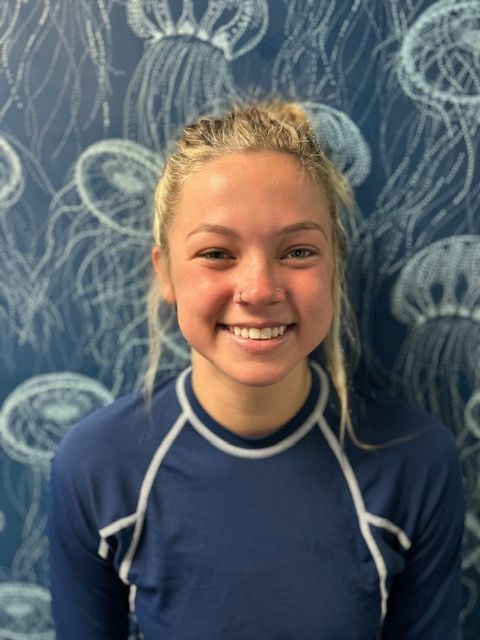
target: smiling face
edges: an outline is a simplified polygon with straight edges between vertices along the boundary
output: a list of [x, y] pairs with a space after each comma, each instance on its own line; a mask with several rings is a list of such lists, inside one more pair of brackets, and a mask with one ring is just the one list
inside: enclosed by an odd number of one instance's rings
[[305, 374], [307, 357], [326, 337], [332, 322], [332, 285], [333, 263], [330, 216], [325, 195], [301, 170], [293, 158], [286, 153], [262, 152], [226, 154], [205, 164], [187, 180], [182, 190], [168, 234], [169, 257], [162, 256], [158, 248], [153, 249], [153, 263], [166, 301], [177, 306], [178, 323], [183, 335], [191, 346], [194, 374], [212, 382], [261, 386], [273, 385], [282, 380]]

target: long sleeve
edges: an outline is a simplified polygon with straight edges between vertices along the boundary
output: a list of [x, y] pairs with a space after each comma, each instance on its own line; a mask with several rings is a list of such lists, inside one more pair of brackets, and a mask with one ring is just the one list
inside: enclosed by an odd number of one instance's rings
[[385, 622], [383, 636], [384, 640], [456, 640], [461, 600], [461, 551], [464, 517], [464, 506], [462, 480], [458, 456], [451, 436], [444, 437], [441, 429], [431, 459], [416, 471], [417, 496], [423, 493], [421, 517], [410, 548], [407, 553], [405, 570], [394, 580], [389, 596], [387, 616]]
[[97, 553], [98, 539], [88, 506], [89, 486], [82, 483], [82, 475], [77, 466], [82, 465], [79, 458], [74, 466], [69, 455], [63, 456], [61, 450], [53, 464], [48, 516], [48, 531], [50, 543], [50, 561], [53, 616], [58, 639], [67, 640], [126, 640], [128, 636], [128, 586], [120, 581], [110, 561], [102, 559]]

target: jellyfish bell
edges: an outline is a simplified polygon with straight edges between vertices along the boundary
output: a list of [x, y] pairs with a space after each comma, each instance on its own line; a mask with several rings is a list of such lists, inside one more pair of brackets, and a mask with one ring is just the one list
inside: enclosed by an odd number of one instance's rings
[[11, 144], [5, 137], [0, 134], [0, 210], [9, 208], [19, 200], [23, 192], [25, 185], [25, 180], [21, 160], [17, 153]]
[[14, 460], [32, 466], [47, 469], [60, 441], [71, 425], [96, 409], [114, 400], [112, 394], [99, 382], [81, 374], [66, 372], [36, 375], [18, 386], [5, 400], [0, 413], [0, 442], [6, 453]]
[[127, 0], [127, 21], [133, 33], [140, 38], [152, 41], [157, 41], [164, 37], [175, 35], [191, 35], [200, 30], [195, 16], [192, 0], [173, 0], [165, 0], [153, 3], [148, 0]]
[[393, 377], [413, 402], [439, 416], [459, 434], [464, 430], [466, 400], [475, 381], [480, 357], [479, 324], [480, 290], [478, 286], [480, 275], [480, 236], [455, 236], [434, 242], [413, 256], [402, 270], [392, 290], [391, 308], [394, 317], [400, 322], [408, 326], [408, 333], [402, 344], [392, 372]]
[[479, 44], [480, 26], [480, 5], [477, 0], [453, 0], [441, 3], [436, 2], [421, 14], [406, 33], [399, 53], [398, 72], [399, 81], [405, 93], [413, 99], [435, 108], [435, 103], [467, 109], [474, 109], [477, 115], [480, 107], [480, 86], [478, 80], [480, 72], [480, 48]]
[[97, 142], [86, 149], [79, 158], [74, 169], [73, 181], [83, 204], [102, 224], [113, 229], [123, 235], [149, 238], [148, 222], [150, 217], [151, 197], [160, 170], [161, 162], [158, 155], [132, 141], [120, 139], [111, 139]]
[[321, 144], [338, 168], [342, 171], [353, 186], [357, 186], [363, 183], [370, 173], [371, 165], [371, 154], [369, 146], [359, 128], [349, 117], [346, 113], [324, 104], [305, 101], [302, 105], [309, 116], [311, 124]]
[[263, 37], [268, 27], [268, 0], [219, 0], [208, 2], [202, 15], [197, 15], [192, 0], [183, 0], [179, 2], [168, 1], [152, 3], [147, 0], [127, 0], [127, 20], [132, 30], [138, 37], [152, 41], [158, 41], [164, 37], [173, 36], [194, 36], [199, 39], [212, 44], [223, 52], [227, 60], [237, 58], [254, 48]]
[[465, 46], [470, 47], [475, 51], [480, 52], [480, 27], [475, 29], [467, 29], [461, 36], [461, 41]]
[[54, 640], [53, 623], [51, 616], [51, 596], [47, 589], [35, 584], [19, 582], [5, 582], [0, 585], [0, 637], [10, 640], [18, 639], [27, 640]]
[[461, 319], [480, 321], [479, 311], [480, 307], [480, 289], [478, 285], [480, 277], [480, 235], [459, 235], [436, 241], [415, 254], [404, 267], [392, 291], [391, 309], [395, 317], [402, 323], [420, 325], [433, 318], [456, 316]]

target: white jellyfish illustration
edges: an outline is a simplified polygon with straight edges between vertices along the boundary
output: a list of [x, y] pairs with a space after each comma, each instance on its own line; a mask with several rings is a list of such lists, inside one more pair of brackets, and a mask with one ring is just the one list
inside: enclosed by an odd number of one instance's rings
[[19, 385], [5, 400], [0, 411], [0, 442], [8, 455], [19, 462], [45, 470], [49, 470], [49, 464], [58, 444], [69, 426], [98, 407], [111, 402], [113, 398], [110, 392], [99, 382], [81, 374], [65, 372], [38, 375]]
[[25, 184], [25, 179], [22, 164], [20, 158], [14, 148], [5, 137], [0, 134], [0, 212], [16, 203], [20, 198], [23, 192]]
[[385, 41], [377, 48], [382, 61], [375, 91], [381, 105], [382, 119], [379, 142], [380, 164], [386, 174], [368, 222], [375, 245], [377, 270], [382, 276], [394, 276], [415, 253], [445, 234], [473, 234], [477, 232], [477, 213], [480, 202], [480, 185], [476, 155], [480, 131], [478, 114], [480, 107], [480, 49], [477, 44], [480, 31], [480, 6], [476, 0], [443, 0], [432, 3], [424, 12], [419, 4], [388, 2], [386, 8], [389, 29]]
[[479, 373], [480, 347], [480, 236], [456, 236], [437, 241], [418, 252], [403, 268], [392, 290], [391, 309], [395, 319], [408, 326], [408, 333], [397, 359], [393, 372], [414, 402], [441, 416], [459, 432], [463, 426], [465, 403], [461, 397], [461, 390], [465, 385], [472, 386]]
[[51, 598], [48, 589], [35, 584], [24, 582], [5, 582], [0, 585], [0, 637], [4, 640], [54, 640], [55, 636], [51, 614]]
[[475, 116], [480, 108], [480, 6], [476, 0], [444, 0], [433, 4], [424, 11], [409, 29], [404, 38], [399, 55], [398, 78], [406, 94], [426, 107], [430, 107], [433, 111], [445, 109], [444, 117], [449, 119], [448, 108], [454, 111], [463, 109]]
[[[478, 233], [478, 208], [480, 204], [480, 182], [477, 177], [479, 168], [476, 156], [480, 131], [478, 115], [480, 107], [480, 49], [475, 43], [480, 33], [480, 6], [476, 0], [443, 0], [433, 3], [423, 11], [419, 5], [389, 2], [386, 7], [391, 13], [390, 31], [385, 44], [385, 62], [378, 83], [390, 90], [377, 93], [386, 101], [382, 109], [384, 116], [380, 133], [380, 157], [387, 177], [375, 203], [375, 209], [365, 222], [358, 244], [363, 252], [363, 271], [368, 275], [363, 298], [362, 330], [367, 352], [377, 376], [383, 382], [390, 377], [391, 368], [374, 355], [369, 345], [375, 333], [372, 320], [390, 283], [409, 262], [445, 235], [464, 236]], [[456, 403], [456, 425], [461, 423], [461, 403]], [[407, 108], [406, 96], [410, 99], [412, 108]]]
[[[377, 42], [382, 26], [376, 22], [376, 16], [368, 0], [355, 0], [350, 3], [332, 2], [328, 0], [288, 0], [285, 4], [287, 8], [283, 39], [274, 63], [273, 74], [273, 88], [275, 92], [286, 93], [292, 96], [308, 96], [309, 99], [344, 105], [346, 110], [351, 114], [354, 105], [358, 105], [358, 96], [367, 88], [371, 74], [375, 72], [376, 56], [372, 56], [372, 42]], [[364, 19], [368, 12], [368, 20]]]
[[466, 531], [463, 556], [464, 584], [469, 596], [463, 615], [469, 615], [470, 610], [478, 601], [477, 583], [480, 576], [480, 523], [477, 506], [480, 493], [478, 470], [480, 451], [480, 391], [474, 391], [470, 397], [465, 398], [466, 390], [475, 389], [480, 379], [480, 236], [464, 235], [439, 240], [416, 254], [403, 268], [392, 291], [392, 312], [399, 321], [408, 326], [408, 333], [395, 364], [393, 373], [411, 401], [435, 413], [454, 430], [461, 455], [466, 497]]
[[465, 408], [464, 426], [457, 439], [460, 449], [464, 472], [466, 496], [470, 507], [471, 514], [467, 522], [467, 527], [470, 531], [470, 535], [474, 537], [476, 545], [470, 544], [471, 555], [464, 557], [465, 563], [475, 563], [480, 577], [480, 514], [474, 510], [480, 499], [480, 478], [478, 472], [480, 461], [480, 390], [477, 386], [467, 402]]
[[50, 309], [41, 310], [44, 300], [42, 294], [47, 283], [37, 280], [34, 274], [35, 266], [42, 251], [43, 240], [41, 234], [43, 220], [41, 214], [31, 207], [25, 196], [26, 188], [40, 210], [44, 202], [46, 208], [54, 190], [38, 162], [33, 156], [18, 140], [7, 134], [0, 134], [0, 320], [2, 327], [0, 334], [0, 361], [5, 369], [10, 372], [15, 371], [22, 349], [27, 348], [37, 352], [38, 344], [42, 345], [52, 319]]
[[480, 390], [476, 390], [472, 395], [466, 405], [465, 410], [465, 420], [467, 431], [480, 441]]
[[127, 140], [103, 140], [88, 147], [80, 156], [75, 166], [72, 180], [84, 207], [104, 225], [111, 228], [122, 235], [144, 239], [149, 237], [148, 218], [144, 215], [151, 205], [154, 186], [160, 171], [160, 157], [138, 144]]
[[462, 558], [463, 580], [467, 595], [464, 611], [464, 617], [471, 615], [478, 606], [479, 595], [478, 588], [480, 577], [480, 515], [478, 509], [478, 504], [480, 497], [480, 477], [478, 471], [480, 463], [480, 389], [477, 388], [470, 397], [465, 408], [465, 424], [458, 440], [463, 471], [466, 503], [464, 549]]
[[[442, 121], [446, 129], [437, 152], [443, 160], [461, 140], [465, 157], [456, 172], [456, 176], [465, 175], [461, 190], [454, 196], [454, 204], [461, 202], [467, 195], [473, 180], [476, 156], [475, 136], [479, 131], [480, 92], [480, 5], [477, 0], [443, 0], [433, 4], [424, 11], [405, 33], [399, 53], [397, 71], [400, 85], [404, 91], [430, 119]], [[440, 158], [433, 156], [433, 160], [438, 163]]]
[[465, 491], [467, 502], [466, 526], [467, 540], [463, 561], [464, 569], [476, 568], [478, 578], [480, 575], [480, 516], [476, 507], [480, 498], [480, 480], [478, 472], [480, 461], [480, 390], [477, 389], [470, 397], [465, 408], [465, 425], [461, 445], [461, 458], [464, 471]]
[[94, 367], [97, 376], [115, 395], [137, 387], [143, 373], [147, 348], [146, 297], [150, 274], [151, 222], [154, 186], [160, 174], [161, 156], [132, 141], [117, 139], [97, 142], [86, 149], [76, 161], [69, 183], [53, 198], [46, 236], [46, 249], [35, 270], [49, 275], [49, 300], [60, 316], [61, 324], [51, 338], [55, 348], [57, 366]]
[[[111, 89], [109, 79], [111, 68], [111, 38], [109, 13], [116, 0], [77, 0], [71, 3], [60, 0], [39, 0], [31, 3], [20, 0], [2, 1], [0, 12], [0, 79], [4, 88], [0, 101], [0, 123], [11, 122], [18, 132], [21, 121], [32, 152], [45, 162], [58, 160], [65, 146], [73, 141], [80, 146], [85, 131], [96, 124], [106, 131], [110, 125], [110, 110], [108, 98]], [[48, 148], [48, 157], [44, 152], [49, 133], [54, 129], [63, 132], [53, 147]], [[89, 91], [83, 90], [86, 77], [92, 84]], [[48, 56], [48, 65], [42, 64]], [[39, 80], [39, 67], [43, 72]]]
[[[120, 347], [114, 361], [112, 372], [112, 391], [116, 396], [129, 385], [131, 389], [138, 390], [142, 388], [147, 364], [148, 340], [144, 328], [144, 316], [139, 316], [119, 330], [118, 341]], [[170, 377], [190, 364], [190, 349], [175, 323], [171, 323], [172, 317], [164, 319], [164, 326], [160, 329], [162, 334], [161, 345], [161, 357], [157, 373], [159, 377]], [[137, 377], [132, 376], [132, 363], [140, 363], [133, 372]], [[168, 316], [161, 308], [161, 315]]]
[[[100, 383], [86, 376], [70, 372], [57, 372], [32, 377], [14, 389], [5, 400], [0, 411], [0, 444], [8, 457], [24, 465], [26, 473], [31, 474], [31, 480], [28, 484], [31, 493], [27, 510], [23, 515], [22, 541], [15, 555], [12, 566], [12, 573], [15, 579], [31, 582], [39, 581], [45, 584], [47, 572], [46, 565], [47, 542], [44, 531], [46, 517], [42, 510], [46, 493], [50, 469], [50, 462], [60, 441], [71, 425], [95, 409], [112, 401], [114, 396]], [[19, 502], [15, 496], [11, 496], [11, 502], [18, 506]]]
[[236, 91], [228, 62], [251, 50], [263, 38], [268, 26], [268, 5], [266, 0], [209, 0], [203, 14], [197, 17], [194, 3], [190, 0], [174, 3], [169, 0], [127, 0], [128, 22], [134, 34], [146, 41], [145, 52], [132, 77], [127, 93], [124, 112], [124, 135], [153, 149], [163, 150], [180, 128], [203, 111], [204, 107], [226, 96], [236, 97]]
[[359, 128], [345, 113], [328, 105], [308, 101], [302, 104], [308, 114], [312, 125], [320, 142], [336, 165], [346, 176], [352, 186], [361, 185], [369, 175], [371, 164], [371, 154], [369, 146]]

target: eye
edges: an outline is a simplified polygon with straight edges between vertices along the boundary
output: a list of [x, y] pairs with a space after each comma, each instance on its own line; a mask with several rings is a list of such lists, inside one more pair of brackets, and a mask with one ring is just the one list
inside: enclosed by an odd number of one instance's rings
[[296, 247], [289, 250], [285, 255], [286, 258], [300, 259], [304, 259], [312, 257], [318, 255], [318, 251], [312, 248], [302, 247]]
[[218, 249], [209, 249], [211, 250], [204, 251], [198, 254], [198, 257], [203, 258], [214, 261], [227, 259], [231, 257], [226, 251]]

